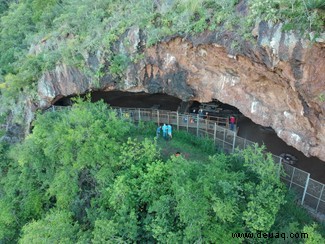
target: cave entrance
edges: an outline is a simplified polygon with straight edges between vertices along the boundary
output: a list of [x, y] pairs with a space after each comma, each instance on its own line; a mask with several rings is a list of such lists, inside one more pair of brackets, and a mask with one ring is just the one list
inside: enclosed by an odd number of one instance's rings
[[[154, 94], [150, 94], [142, 92], [136, 93], [131, 92], [111, 91], [94, 91], [90, 93], [91, 97], [91, 101], [94, 102], [101, 100], [110, 105], [110, 106], [134, 108], [152, 108], [166, 110], [171, 110], [176, 111], [181, 103], [181, 99], [165, 94], [159, 94], [161, 93]], [[54, 105], [59, 106], [68, 106], [72, 104], [71, 99], [73, 97], [64, 97], [55, 102]]]
[[153, 108], [165, 110], [171, 110], [176, 111], [181, 103], [181, 99], [165, 94], [158, 93], [154, 94], [150, 94], [143, 92], [136, 93], [130, 92], [111, 91], [107, 92], [101, 91], [91, 92], [91, 100], [94, 102], [98, 101], [102, 99], [107, 103], [113, 106], [121, 107], [138, 108]]
[[227, 104], [222, 103], [219, 101], [215, 100], [207, 103], [200, 103], [194, 100], [188, 110], [189, 113], [198, 113], [198, 109], [202, 109], [204, 114], [208, 113], [209, 117], [213, 120], [213, 116], [224, 117], [229, 118], [232, 114], [236, 119], [236, 127], [238, 131], [237, 134], [238, 136], [257, 143], [260, 145], [264, 144], [267, 150], [273, 154], [278, 156], [287, 155], [291, 155], [296, 159], [294, 162], [294, 166], [305, 171], [310, 173], [312, 178], [321, 182], [325, 183], [325, 178], [323, 172], [325, 172], [325, 163], [316, 157], [306, 157], [304, 154], [293, 147], [286, 144], [282, 139], [278, 137], [275, 131], [270, 127], [265, 127], [257, 124], [247, 117], [242, 114], [237, 108]]

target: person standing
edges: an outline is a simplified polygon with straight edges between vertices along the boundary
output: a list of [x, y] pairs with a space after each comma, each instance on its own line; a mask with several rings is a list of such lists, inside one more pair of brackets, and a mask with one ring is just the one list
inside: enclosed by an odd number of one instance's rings
[[202, 118], [204, 117], [203, 113], [203, 109], [199, 109], [198, 114], [199, 112], [199, 117]]
[[166, 124], [163, 124], [162, 128], [163, 136], [164, 139], [167, 139], [167, 128]]
[[172, 137], [172, 127], [169, 123], [167, 126], [168, 139], [170, 139], [171, 141]]
[[156, 137], [159, 138], [160, 136], [161, 131], [161, 127], [160, 124], [157, 128], [156, 133]]
[[229, 120], [230, 124], [230, 130], [234, 130], [235, 128], [235, 117], [232, 115]]

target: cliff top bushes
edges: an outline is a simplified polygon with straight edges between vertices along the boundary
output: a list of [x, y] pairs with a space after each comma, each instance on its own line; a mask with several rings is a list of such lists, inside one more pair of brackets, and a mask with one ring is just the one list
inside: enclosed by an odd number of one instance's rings
[[[100, 72], [88, 68], [86, 62], [88, 55], [96, 53], [100, 62], [115, 63], [112, 46], [128, 28], [135, 25], [141, 28], [146, 38], [146, 44], [151, 45], [172, 34], [178, 34], [185, 35], [222, 28], [231, 29], [238, 28], [243, 36], [248, 37], [256, 20], [281, 21], [285, 23], [284, 29], [291, 29], [303, 31], [323, 31], [324, 25], [324, 5], [322, 1], [314, 0], [270, 0], [266, 1], [248, 0], [244, 6], [242, 1], [232, 0], [213, 1], [209, 0], [181, 0], [159, 1], [145, 0], [141, 1], [119, 0], [52, 0], [48, 1], [34, 0], [13, 1], [9, 0], [2, 0], [0, 6], [0, 74], [9, 85], [15, 87], [10, 90], [20, 91], [37, 80], [44, 71], [52, 69], [56, 64], [61, 63], [76, 65], [87, 69], [94, 77]], [[15, 75], [18, 82], [13, 83], [6, 80], [13, 79], [6, 76], [10, 74]], [[120, 67], [112, 67], [119, 71]]]

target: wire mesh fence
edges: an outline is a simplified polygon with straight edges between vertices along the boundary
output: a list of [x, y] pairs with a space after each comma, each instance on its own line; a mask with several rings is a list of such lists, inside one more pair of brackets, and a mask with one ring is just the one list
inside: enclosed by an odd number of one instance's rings
[[[237, 137], [237, 132], [228, 129], [229, 123], [225, 118], [214, 117], [213, 121], [210, 117], [204, 118], [201, 117], [197, 114], [183, 114], [173, 111], [159, 110], [155, 109], [121, 108], [113, 108], [119, 117], [130, 120], [134, 122], [145, 121], [151, 121], [160, 125], [164, 123], [173, 125], [178, 130], [185, 130], [188, 132], [197, 136], [206, 137], [212, 139], [217, 149], [226, 153], [234, 152], [235, 149], [242, 150], [257, 143], [238, 136]], [[302, 205], [306, 206], [308, 210], [319, 215], [325, 216], [325, 186], [324, 184], [310, 178], [310, 174], [293, 166], [282, 162], [282, 158], [276, 155], [272, 155], [275, 163], [279, 164], [279, 175], [281, 179], [288, 187], [296, 192], [297, 199], [299, 200]], [[54, 106], [47, 111], [54, 111], [57, 109]]]

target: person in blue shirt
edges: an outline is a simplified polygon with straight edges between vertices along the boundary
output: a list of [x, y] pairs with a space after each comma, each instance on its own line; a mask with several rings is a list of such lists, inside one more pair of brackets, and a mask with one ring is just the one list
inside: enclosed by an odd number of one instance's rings
[[166, 140], [167, 138], [167, 128], [166, 124], [163, 124], [162, 128], [163, 136]]

